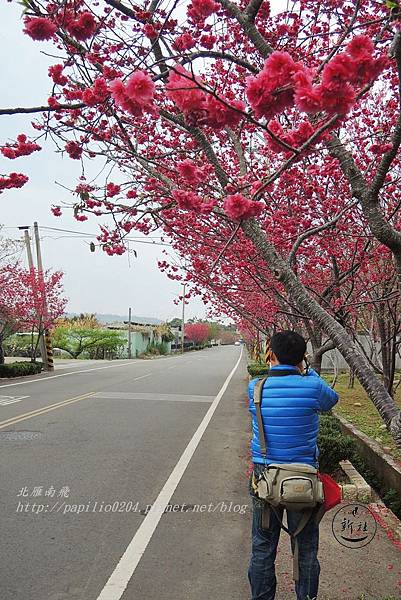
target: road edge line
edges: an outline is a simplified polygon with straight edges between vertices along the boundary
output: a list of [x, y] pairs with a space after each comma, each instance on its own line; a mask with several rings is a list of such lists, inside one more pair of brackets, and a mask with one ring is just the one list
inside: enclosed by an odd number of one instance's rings
[[151, 508], [142, 522], [101, 592], [96, 600], [120, 600], [142, 557], [165, 510], [202, 438], [207, 427], [242, 359], [243, 347], [241, 347], [240, 355], [234, 367], [227, 377], [224, 383], [178, 461]]

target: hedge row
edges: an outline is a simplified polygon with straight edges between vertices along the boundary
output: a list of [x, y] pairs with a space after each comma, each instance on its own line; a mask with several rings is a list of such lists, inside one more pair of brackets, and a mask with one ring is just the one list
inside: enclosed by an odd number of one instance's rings
[[32, 375], [37, 374], [42, 371], [42, 363], [24, 361], [14, 362], [15, 363], [1, 364], [0, 367], [0, 378], [8, 378], [22, 376]]
[[268, 374], [269, 369], [268, 365], [254, 362], [247, 365], [247, 369], [250, 376], [253, 377], [262, 377]]

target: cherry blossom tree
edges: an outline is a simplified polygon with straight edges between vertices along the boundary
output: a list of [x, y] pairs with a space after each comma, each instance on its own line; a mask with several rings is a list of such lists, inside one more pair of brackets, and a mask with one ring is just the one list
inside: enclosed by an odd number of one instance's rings
[[[82, 0], [24, 1], [24, 32], [35, 42], [50, 41], [58, 58], [49, 71], [53, 89], [44, 106], [0, 109], [0, 114], [39, 113], [44, 118], [34, 123], [35, 137], [20, 132], [16, 141], [5, 141], [0, 152], [10, 161], [39, 150], [47, 135], [54, 139], [58, 151], [83, 164], [82, 177], [73, 191], [75, 218], [81, 222], [92, 216], [113, 219], [101, 224], [99, 242], [109, 255], [125, 252], [124, 238], [134, 229], [147, 233], [162, 227], [183, 257], [191, 244], [198, 249], [202, 243], [208, 251], [190, 255], [190, 271], [187, 276], [197, 294], [220, 294], [221, 302], [243, 317], [254, 321], [259, 298], [263, 299], [268, 321], [279, 310], [291, 320], [300, 319], [315, 337], [315, 347], [337, 346], [355, 373], [401, 448], [401, 414], [347, 329], [339, 286], [349, 285], [356, 266], [374, 259], [365, 256], [372, 244], [384, 250], [401, 281], [401, 234], [399, 230], [399, 146], [401, 142], [400, 84], [401, 60], [400, 8], [397, 1], [299, 0], [277, 15], [271, 11], [270, 2], [261, 0], [194, 0], [183, 5], [171, 0], [136, 3], [112, 0], [89, 3]], [[90, 159], [104, 160], [107, 175], [95, 182], [86, 182], [84, 164]], [[25, 175], [11, 171], [0, 178], [0, 191], [27, 184]], [[238, 285], [243, 291], [250, 282], [260, 290], [249, 302], [239, 301]], [[223, 289], [220, 274], [230, 269], [242, 278]], [[63, 206], [52, 206], [55, 216], [62, 216]]]
[[42, 333], [46, 329], [51, 329], [54, 323], [64, 312], [67, 300], [64, 296], [62, 284], [62, 272], [55, 272], [47, 271], [40, 279], [34, 270], [23, 269], [17, 262], [0, 267], [0, 364], [4, 363], [3, 341], [10, 335], [18, 331]]
[[195, 323], [189, 323], [184, 327], [185, 336], [196, 345], [202, 344], [206, 342], [209, 336], [209, 328], [207, 323], [199, 322]]

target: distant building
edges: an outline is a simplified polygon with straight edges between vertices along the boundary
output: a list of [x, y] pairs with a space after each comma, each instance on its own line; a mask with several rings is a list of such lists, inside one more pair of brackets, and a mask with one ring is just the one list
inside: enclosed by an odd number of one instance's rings
[[[134, 358], [146, 353], [163, 354], [171, 354], [171, 341], [164, 341], [161, 329], [162, 325], [156, 325], [153, 323], [141, 323], [137, 322], [131, 322], [131, 357]], [[126, 338], [126, 346], [122, 349], [120, 354], [123, 358], [129, 355], [128, 349], [129, 331], [129, 326], [128, 321], [107, 324], [106, 327], [112, 330], [117, 330], [122, 336]]]

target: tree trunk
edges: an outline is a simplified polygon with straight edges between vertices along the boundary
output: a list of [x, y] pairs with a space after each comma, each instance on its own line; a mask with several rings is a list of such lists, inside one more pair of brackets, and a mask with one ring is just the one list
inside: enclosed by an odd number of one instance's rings
[[358, 350], [354, 342], [343, 327], [328, 313], [319, 305], [297, 278], [287, 262], [280, 256], [254, 218], [242, 222], [241, 226], [244, 233], [253, 243], [278, 281], [283, 285], [290, 298], [296, 301], [299, 309], [311, 319], [333, 342], [349, 365], [353, 368], [358, 379], [377, 409], [399, 448], [401, 448], [401, 412], [383, 385], [376, 377], [367, 360]]
[[2, 334], [0, 334], [0, 364], [4, 364], [5, 360], [3, 344], [4, 343], [4, 339]]
[[348, 387], [349, 389], [353, 389], [354, 388], [355, 376], [355, 371], [351, 366], [349, 372]]

